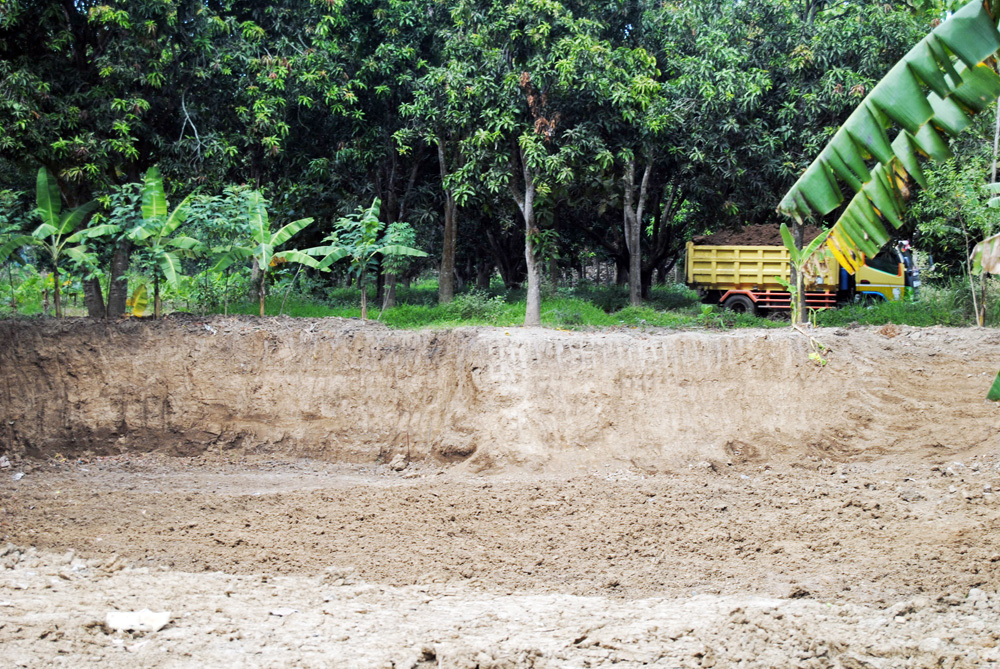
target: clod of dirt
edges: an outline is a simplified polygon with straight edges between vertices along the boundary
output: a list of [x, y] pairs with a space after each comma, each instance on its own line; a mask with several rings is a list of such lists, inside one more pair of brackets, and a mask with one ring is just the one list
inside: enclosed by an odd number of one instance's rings
[[389, 464], [390, 469], [397, 472], [405, 470], [409, 464], [404, 454], [398, 454], [392, 458]]
[[896, 325], [892, 323], [889, 323], [879, 328], [877, 333], [888, 338], [893, 338], [897, 336], [902, 332], [900, 328]]

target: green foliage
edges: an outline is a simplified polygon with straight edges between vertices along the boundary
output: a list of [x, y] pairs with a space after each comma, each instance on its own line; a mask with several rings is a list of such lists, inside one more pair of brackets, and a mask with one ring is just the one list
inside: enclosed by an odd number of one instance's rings
[[927, 244], [935, 250], [935, 264], [940, 272], [952, 276], [959, 276], [968, 271], [968, 254], [974, 244], [993, 233], [998, 228], [997, 213], [988, 206], [990, 195], [983, 187], [988, 168], [987, 158], [980, 151], [979, 155], [965, 156], [961, 164], [952, 160], [925, 169], [927, 187], [921, 190], [911, 205], [911, 215], [922, 244]]
[[376, 269], [376, 256], [397, 259], [393, 267], [405, 267], [399, 259], [413, 257], [426, 257], [427, 253], [403, 244], [416, 238], [409, 224], [399, 222], [392, 225], [385, 235], [381, 235], [385, 224], [379, 220], [381, 202], [377, 197], [368, 209], [361, 208], [356, 212], [337, 221], [333, 232], [325, 238], [326, 245], [306, 250], [307, 254], [321, 258], [315, 265], [319, 270], [325, 270], [338, 261], [346, 259], [349, 263], [349, 275], [356, 279], [361, 290], [361, 309], [362, 319], [367, 319], [367, 305], [366, 280], [369, 273]]
[[[978, 65], [1000, 49], [1000, 35], [985, 3], [972, 0], [935, 28], [900, 60], [866, 97], [783, 199], [778, 209], [799, 220], [829, 213], [840, 206], [844, 198], [838, 180], [855, 193], [836, 222], [830, 249], [842, 260], [855, 248], [872, 257], [890, 238], [881, 221], [883, 217], [896, 227], [901, 227], [903, 210], [902, 181], [908, 176], [921, 186], [926, 184], [919, 156], [928, 156], [941, 162], [953, 156], [940, 131], [954, 136], [970, 124], [969, 115], [987, 108], [1000, 94], [1000, 78], [991, 67]], [[891, 140], [887, 132], [893, 123], [902, 128]], [[873, 168], [865, 164], [868, 158], [879, 161]]]
[[800, 308], [801, 304], [799, 297], [804, 291], [804, 279], [806, 267], [811, 261], [821, 245], [825, 243], [830, 232], [828, 229], [817, 236], [802, 249], [798, 249], [791, 232], [783, 221], [780, 225], [780, 232], [784, 246], [788, 252], [791, 266], [794, 270], [795, 283], [787, 282], [782, 278], [777, 277], [777, 281], [783, 285], [789, 292], [791, 297], [791, 320], [794, 325], [801, 322]]
[[503, 296], [497, 295], [491, 297], [483, 292], [475, 290], [458, 295], [454, 300], [443, 307], [445, 313], [453, 315], [456, 320], [494, 325], [498, 324], [505, 314], [507, 307], [506, 301]]
[[265, 316], [265, 303], [267, 278], [273, 266], [287, 262], [295, 262], [311, 267], [318, 267], [319, 263], [310, 255], [305, 252], [294, 249], [277, 250], [282, 245], [314, 222], [312, 218], [298, 219], [272, 232], [270, 220], [267, 208], [268, 203], [258, 191], [251, 191], [245, 195], [246, 211], [251, 245], [237, 245], [232, 242], [213, 268], [213, 272], [222, 272], [238, 261], [252, 259], [260, 275], [258, 284], [259, 308], [259, 317]]
[[1000, 374], [999, 372], [987, 394], [987, 401], [1000, 401]]
[[[587, 258], [625, 266], [629, 248], [621, 232], [628, 168], [650, 169], [639, 251], [645, 285], [653, 271], [677, 259], [689, 237], [706, 229], [770, 221], [777, 199], [883, 73], [916, 40], [939, 10], [925, 3], [804, 4], [787, 0], [648, 2], [592, 4], [448, 0], [250, 3], [123, 0], [104, 4], [14, 0], [0, 9], [0, 183], [28, 191], [37, 165], [49, 165], [72, 203], [107, 197], [157, 164], [175, 194], [190, 195], [185, 233], [222, 256], [259, 244], [244, 237], [248, 215], [222, 216], [225, 187], [242, 183], [270, 198], [273, 219], [334, 221], [379, 197], [382, 221], [410, 220], [415, 236], [399, 245], [442, 254], [441, 211], [458, 200], [457, 282], [500, 268], [509, 288], [539, 281], [538, 271], [527, 277], [525, 247], [566, 274]], [[182, 289], [195, 301], [225, 304], [247, 280], [249, 256], [239, 256], [224, 271], [179, 250], [167, 296]], [[112, 252], [127, 246], [111, 233], [86, 244], [100, 262], [80, 265], [78, 275], [109, 277]], [[382, 259], [382, 271], [413, 274], [421, 264], [395, 255]], [[161, 262], [142, 249], [133, 256], [140, 269], [163, 276]], [[528, 222], [513, 193], [534, 190], [534, 220]], [[302, 230], [300, 247], [317, 245], [330, 228]], [[610, 312], [623, 307], [610, 292], [598, 296]], [[343, 275], [333, 267], [316, 294]], [[283, 281], [281, 262], [261, 268]]]
[[[855, 304], [836, 309], [816, 311], [816, 323], [823, 327], [844, 327], [853, 324], [879, 326], [891, 323], [919, 327], [927, 327], [936, 325], [955, 326], [967, 326], [975, 324], [975, 315], [967, 283], [961, 280], [952, 280], [938, 285], [928, 284], [922, 285], [919, 300], [907, 299], [896, 301], [879, 301], [869, 304]], [[1000, 308], [995, 301], [1000, 300], [1000, 285], [994, 282], [990, 291], [993, 307], [987, 314], [987, 324], [1000, 325]]]

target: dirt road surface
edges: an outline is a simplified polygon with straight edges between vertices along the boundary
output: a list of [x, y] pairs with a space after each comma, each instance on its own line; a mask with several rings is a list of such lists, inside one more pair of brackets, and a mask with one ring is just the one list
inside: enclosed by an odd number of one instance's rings
[[[591, 334], [492, 330], [402, 334], [351, 324], [270, 322], [219, 319], [156, 324], [0, 324], [8, 346], [0, 350], [0, 416], [7, 428], [0, 467], [0, 666], [596, 667], [609, 665], [677, 667], [1000, 667], [1000, 409], [981, 400], [1000, 353], [996, 332], [931, 329], [823, 331], [818, 337], [831, 345], [824, 367], [810, 362], [806, 338], [790, 333]], [[169, 624], [155, 631], [117, 631], [108, 624], [108, 612], [169, 611]]]

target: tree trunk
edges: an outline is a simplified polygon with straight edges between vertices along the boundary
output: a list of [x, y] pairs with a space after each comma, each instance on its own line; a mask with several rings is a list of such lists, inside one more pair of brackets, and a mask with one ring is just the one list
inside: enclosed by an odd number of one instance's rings
[[54, 289], [53, 296], [54, 294], [54, 306], [56, 318], [62, 318], [62, 312], [61, 307], [60, 280], [57, 262], [53, 264], [53, 271], [52, 273]]
[[359, 278], [359, 286], [361, 290], [361, 317], [363, 321], [367, 321], [367, 292], [364, 278], [363, 276]]
[[480, 260], [477, 264], [476, 268], [477, 272], [476, 281], [476, 288], [480, 290], [487, 290], [490, 286], [490, 280], [492, 272], [492, 266], [486, 260]]
[[535, 255], [535, 250], [532, 238], [537, 231], [535, 227], [535, 218], [533, 208], [533, 202], [529, 205], [529, 198], [525, 197], [525, 256], [527, 271], [527, 286], [525, 319], [524, 326], [529, 327], [541, 327], [540, 312], [541, 296], [540, 298], [540, 277], [539, 264]]
[[160, 319], [161, 315], [161, 304], [158, 275], [154, 274], [154, 319]]
[[[260, 271], [260, 280], [258, 285], [259, 309], [259, 315], [261, 318], [265, 316], [265, 307], [266, 285], [266, 272]], [[255, 259], [254, 267], [258, 266]]]
[[103, 297], [103, 293], [99, 278], [92, 278], [83, 281], [84, 299], [89, 318], [100, 319], [105, 318], [106, 312]]
[[382, 309], [385, 310], [396, 306], [396, 292], [397, 276], [393, 273], [387, 273], [385, 276], [385, 283], [383, 305]]
[[126, 239], [121, 239], [116, 244], [111, 263], [111, 279], [108, 291], [108, 297], [106, 314], [108, 318], [119, 318], [126, 312], [128, 296], [128, 282], [125, 276], [130, 264], [130, 256], [132, 249], [132, 243]]
[[253, 257], [248, 298], [253, 299], [259, 297], [261, 281], [261, 268], [256, 258]]
[[618, 256], [614, 256], [615, 268], [615, 286], [624, 286], [628, 280], [628, 259]]
[[525, 242], [524, 253], [526, 264], [527, 281], [525, 327], [541, 327], [540, 312], [541, 299], [540, 292], [540, 272], [533, 240], [538, 233], [535, 223], [534, 201], [536, 192], [533, 176], [522, 151], [517, 147], [517, 154], [512, 154], [511, 161], [512, 172], [516, 172], [516, 157], [520, 159], [520, 163], [524, 189], [522, 193], [515, 184], [513, 173], [510, 185], [511, 193], [522, 215], [525, 226]]
[[439, 275], [439, 304], [446, 304], [454, 299], [455, 285], [455, 269], [457, 238], [456, 214], [457, 206], [451, 190], [444, 186], [447, 173], [445, 151], [443, 138], [438, 139], [438, 152], [440, 172], [445, 198], [443, 244]]
[[[794, 316], [793, 324], [797, 325], [805, 322], [805, 288], [802, 273], [798, 271], [796, 267], [792, 265], [790, 274], [791, 282], [795, 287], [795, 293], [794, 298], [796, 303], [793, 309]], [[793, 226], [793, 235], [796, 248], [801, 252], [804, 245], [804, 223], [796, 216]]]
[[43, 315], [48, 316], [50, 307], [49, 298], [49, 292], [47, 288], [47, 284], [48, 272], [42, 271], [40, 275], [42, 285], [43, 305]]
[[637, 201], [635, 191], [635, 162], [633, 158], [627, 162], [624, 180], [624, 217], [625, 239], [629, 257], [629, 282], [630, 304], [634, 306], [641, 306], [643, 294], [642, 285], [642, 278], [641, 229], [649, 179], [652, 167], [652, 161], [647, 161], [642, 178]]

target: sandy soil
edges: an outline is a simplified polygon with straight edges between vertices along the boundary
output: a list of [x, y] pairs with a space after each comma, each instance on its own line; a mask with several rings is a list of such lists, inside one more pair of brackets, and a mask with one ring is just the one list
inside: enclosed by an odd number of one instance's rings
[[983, 399], [1000, 361], [1000, 331], [939, 328], [825, 329], [815, 335], [827, 348], [821, 365], [811, 359], [808, 339], [793, 330], [652, 333], [632, 330], [595, 333], [493, 328], [411, 332], [390, 331], [380, 324], [338, 319], [298, 320], [244, 317], [108, 323], [79, 320], [0, 323], [0, 446], [15, 455], [42, 457], [149, 451], [181, 455], [229, 451], [358, 463], [385, 462], [400, 454], [434, 464], [461, 464], [471, 471], [493, 471], [513, 466], [545, 471], [583, 471], [608, 464], [664, 474], [701, 460], [728, 463], [798, 459], [803, 454], [835, 458], [994, 447], [1000, 437], [1000, 410]]
[[[967, 459], [842, 463], [806, 458], [796, 466], [697, 466], [670, 476], [607, 468], [570, 478], [510, 473], [480, 476], [413, 464], [397, 473], [384, 466], [353, 467], [315, 462], [226, 462], [218, 458], [180, 459], [154, 455], [33, 463], [16, 483], [6, 474], [0, 487], [3, 538], [10, 543], [0, 559], [0, 637], [9, 666], [101, 664], [105, 666], [303, 666], [586, 667], [617, 663], [626, 666], [989, 666], [1000, 661], [1000, 501], [1000, 459], [985, 453]], [[170, 610], [171, 625], [152, 633], [112, 633], [102, 625], [109, 610]]]
[[[354, 323], [220, 320], [151, 324], [1, 323], [0, 433], [0, 641], [3, 666], [85, 666], [590, 667], [594, 666], [925, 667], [1000, 666], [1000, 427], [1000, 408], [981, 399], [1000, 352], [996, 332], [940, 329], [841, 330], [817, 334], [832, 346], [824, 367], [808, 361], [805, 337], [787, 333], [572, 333], [475, 330], [446, 333], [395, 333]], [[147, 609], [170, 612], [170, 623], [156, 631], [114, 631], [106, 615]]]

